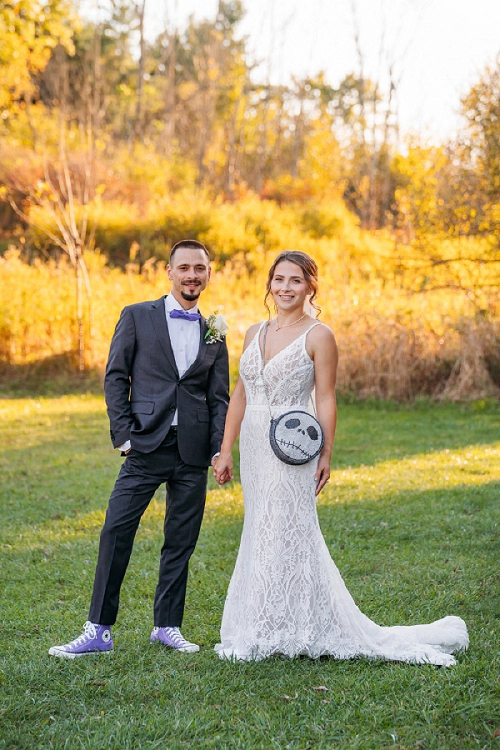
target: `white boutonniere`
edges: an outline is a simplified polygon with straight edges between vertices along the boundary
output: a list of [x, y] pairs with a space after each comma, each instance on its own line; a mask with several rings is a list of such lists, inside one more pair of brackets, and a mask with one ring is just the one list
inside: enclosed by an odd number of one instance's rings
[[208, 329], [205, 335], [205, 339], [208, 345], [213, 343], [223, 341], [229, 329], [227, 322], [222, 315], [216, 311], [210, 315], [207, 320]]

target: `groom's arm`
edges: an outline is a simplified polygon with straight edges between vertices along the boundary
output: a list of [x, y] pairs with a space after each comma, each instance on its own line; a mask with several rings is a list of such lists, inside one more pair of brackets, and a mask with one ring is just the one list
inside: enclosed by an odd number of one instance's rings
[[206, 399], [210, 414], [211, 431], [210, 440], [211, 455], [213, 456], [219, 452], [224, 430], [225, 420], [229, 402], [229, 375], [228, 352], [225, 339], [221, 344], [218, 354], [210, 371], [207, 390]]
[[130, 404], [130, 381], [136, 346], [136, 332], [134, 318], [131, 310], [127, 307], [122, 312], [112, 339], [106, 370], [104, 385], [105, 397], [110, 424], [110, 433], [113, 446], [117, 449], [129, 440], [131, 427], [133, 423]]

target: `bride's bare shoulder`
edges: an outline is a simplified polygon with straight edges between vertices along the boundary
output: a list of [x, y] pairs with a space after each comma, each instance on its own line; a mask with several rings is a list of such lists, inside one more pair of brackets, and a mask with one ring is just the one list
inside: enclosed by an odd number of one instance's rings
[[334, 342], [335, 338], [333, 332], [329, 326], [319, 321], [316, 322], [320, 324], [312, 325], [311, 328], [310, 333], [308, 337], [319, 342]]
[[262, 324], [262, 322], [258, 322], [256, 323], [251, 325], [248, 329], [245, 337], [248, 337], [253, 338], [256, 334]]
[[336, 352], [337, 348], [335, 337], [330, 327], [325, 324], [318, 321], [321, 324], [312, 326], [307, 338], [308, 352], [310, 348], [310, 353], [320, 350], [327, 352]]
[[250, 326], [246, 332], [244, 342], [243, 350], [245, 350], [257, 334], [262, 323], [258, 322]]

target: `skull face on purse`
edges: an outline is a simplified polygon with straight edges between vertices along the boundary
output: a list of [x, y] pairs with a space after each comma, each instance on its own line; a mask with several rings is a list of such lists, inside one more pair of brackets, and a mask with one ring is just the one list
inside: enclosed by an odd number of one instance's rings
[[287, 464], [296, 465], [307, 463], [319, 454], [323, 446], [324, 439], [322, 430], [316, 418], [307, 412], [296, 410], [287, 412], [271, 420], [270, 430], [269, 434], [271, 447], [278, 458]]

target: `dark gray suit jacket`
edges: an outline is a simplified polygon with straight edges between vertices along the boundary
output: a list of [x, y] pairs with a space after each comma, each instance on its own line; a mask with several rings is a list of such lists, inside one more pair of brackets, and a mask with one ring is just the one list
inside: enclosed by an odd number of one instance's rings
[[163, 297], [156, 301], [139, 303], [124, 308], [117, 324], [111, 344], [105, 378], [105, 395], [110, 424], [110, 434], [114, 446], [118, 447], [130, 439], [132, 448], [144, 453], [151, 453], [161, 444], [171, 425], [176, 409], [178, 409], [178, 447], [183, 462], [196, 466], [209, 466], [213, 454], [220, 450], [229, 398], [228, 352], [225, 341], [209, 344], [204, 340], [208, 325], [202, 316], [200, 323], [200, 348], [195, 361], [181, 378], [178, 373], [168, 331]]

